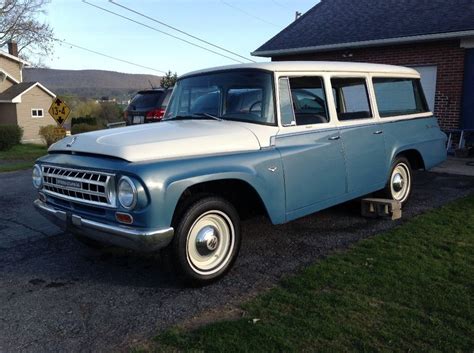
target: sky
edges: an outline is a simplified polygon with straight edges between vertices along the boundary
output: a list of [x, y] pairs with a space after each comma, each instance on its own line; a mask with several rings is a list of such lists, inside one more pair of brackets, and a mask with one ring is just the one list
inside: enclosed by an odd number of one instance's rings
[[[147, 67], [139, 67], [104, 57], [64, 44], [56, 44], [52, 55], [41, 59], [46, 66], [55, 69], [98, 69], [132, 73], [140, 73], [161, 75], [168, 70], [181, 74], [203, 68], [238, 63], [236, 62], [182, 42], [158, 32], [88, 5], [81, 0], [52, 0], [47, 9], [46, 19], [53, 28], [55, 37], [69, 43]], [[318, 0], [139, 0], [114, 0], [116, 2], [187, 32], [195, 36], [257, 61], [269, 61], [265, 58], [251, 57], [249, 54], [295, 20], [295, 10], [304, 13], [316, 4]], [[202, 44], [159, 24], [123, 9], [105, 0], [86, 0], [89, 2], [166, 32], [201, 45]]]

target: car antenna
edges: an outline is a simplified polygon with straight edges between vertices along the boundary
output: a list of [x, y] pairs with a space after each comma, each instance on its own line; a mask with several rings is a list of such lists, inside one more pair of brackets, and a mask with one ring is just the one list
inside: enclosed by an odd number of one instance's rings
[[148, 81], [152, 89], [156, 89], [155, 88], [152, 83], [150, 79], [148, 79]]

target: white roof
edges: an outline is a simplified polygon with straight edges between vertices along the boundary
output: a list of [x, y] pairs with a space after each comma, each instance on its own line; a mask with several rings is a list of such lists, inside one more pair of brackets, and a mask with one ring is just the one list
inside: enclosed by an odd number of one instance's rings
[[209, 68], [188, 73], [181, 76], [184, 77], [192, 75], [217, 71], [221, 71], [239, 69], [259, 69], [277, 72], [282, 71], [308, 71], [331, 72], [363, 72], [386, 73], [392, 73], [412, 75], [420, 75], [417, 71], [413, 69], [401, 66], [378, 64], [347, 62], [321, 61], [279, 61], [275, 62], [269, 62], [255, 63], [231, 65]]

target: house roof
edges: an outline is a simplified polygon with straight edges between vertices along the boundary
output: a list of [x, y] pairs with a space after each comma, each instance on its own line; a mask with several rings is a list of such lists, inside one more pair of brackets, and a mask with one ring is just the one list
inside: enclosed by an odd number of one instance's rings
[[35, 87], [39, 87], [41, 89], [47, 94], [54, 98], [55, 94], [48, 90], [48, 89], [38, 82], [21, 82], [10, 87], [6, 90], [0, 94], [0, 103], [21, 103], [21, 96], [30, 90]]
[[419, 76], [419, 73], [415, 70], [410, 68], [399, 66], [380, 64], [376, 64], [349, 62], [314, 61], [273, 61], [275, 62], [253, 63], [229, 65], [205, 69], [191, 72], [180, 76], [180, 79], [186, 77], [212, 72], [220, 71], [244, 69], [257, 69], [278, 72], [285, 72], [289, 71], [294, 72], [306, 72], [310, 71], [327, 72], [365, 72], [388, 73], [393, 73]]
[[327, 50], [400, 43], [474, 36], [474, 3], [470, 0], [360, 0], [323, 0], [305, 14], [280, 32], [251, 54], [265, 57]]
[[11, 81], [17, 84], [19, 83], [19, 81], [4, 70], [0, 68], [0, 73], [10, 80]]
[[29, 65], [29, 62], [26, 61], [8, 53], [1, 50], [0, 51], [0, 56], [3, 56], [9, 59], [25, 65]]

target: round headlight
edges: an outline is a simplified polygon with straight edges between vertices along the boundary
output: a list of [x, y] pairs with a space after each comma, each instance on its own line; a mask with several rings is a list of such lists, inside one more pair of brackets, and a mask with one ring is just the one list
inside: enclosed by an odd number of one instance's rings
[[120, 203], [123, 207], [127, 209], [131, 209], [135, 207], [137, 200], [137, 190], [134, 184], [130, 178], [124, 176], [120, 179], [118, 187], [118, 199]]
[[40, 189], [42, 187], [43, 181], [43, 177], [41, 167], [38, 165], [34, 165], [32, 173], [32, 179], [33, 185], [36, 189]]

